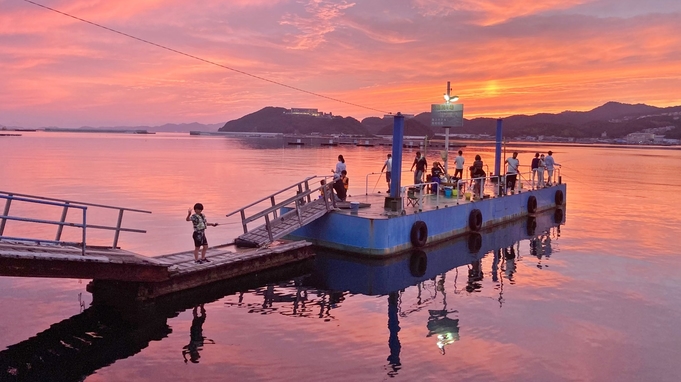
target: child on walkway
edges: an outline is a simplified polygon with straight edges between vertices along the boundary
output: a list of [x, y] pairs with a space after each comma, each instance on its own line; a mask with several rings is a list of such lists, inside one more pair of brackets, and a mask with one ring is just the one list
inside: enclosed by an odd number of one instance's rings
[[[188, 214], [185, 221], [192, 221], [194, 231], [192, 236], [194, 241], [195, 247], [194, 251], [195, 263], [199, 264], [210, 260], [206, 258], [206, 253], [208, 246], [207, 240], [205, 234], [205, 230], [208, 225], [215, 227], [219, 224], [217, 223], [208, 223], [202, 212], [204, 208], [201, 203], [196, 203], [194, 206], [194, 213], [192, 216], [192, 210], [188, 209]], [[198, 255], [200, 247], [202, 247], [201, 254], [201, 259], [199, 259]]]

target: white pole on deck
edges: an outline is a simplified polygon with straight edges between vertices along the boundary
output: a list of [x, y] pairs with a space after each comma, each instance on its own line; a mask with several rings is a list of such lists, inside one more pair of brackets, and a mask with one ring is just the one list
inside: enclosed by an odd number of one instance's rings
[[[445, 174], [448, 174], [448, 169], [449, 151], [448, 153], [449, 147], [449, 137], [450, 127], [446, 126], [445, 127], [445, 157], [444, 164]], [[450, 95], [450, 81], [448, 81], [447, 84], [446, 102], [449, 103]]]

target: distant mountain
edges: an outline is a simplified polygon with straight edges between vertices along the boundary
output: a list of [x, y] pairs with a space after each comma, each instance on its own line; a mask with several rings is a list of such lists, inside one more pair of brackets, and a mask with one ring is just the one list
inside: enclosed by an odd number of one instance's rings
[[361, 123], [369, 132], [373, 134], [377, 134], [381, 129], [385, 127], [389, 120], [383, 118], [377, 117], [367, 117], [362, 120]]
[[[604, 132], [609, 139], [623, 137], [629, 133], [652, 129], [668, 138], [681, 139], [681, 106], [662, 108], [641, 104], [627, 104], [615, 102], [608, 102], [587, 112], [565, 111], [557, 114], [543, 113], [532, 115], [513, 115], [503, 119], [504, 135], [511, 137], [536, 136], [540, 135], [581, 138], [591, 138], [600, 137]], [[224, 124], [202, 124], [198, 123], [168, 124], [157, 126], [130, 126], [100, 127], [96, 129], [145, 130], [152, 132], [225, 131], [242, 132], [251, 132], [344, 134], [366, 136], [375, 134], [388, 135], [392, 134], [392, 119], [377, 117], [364, 118], [361, 122], [354, 118], [328, 115], [318, 116], [288, 113], [288, 109], [277, 107], [266, 107], [260, 110]], [[441, 128], [430, 127], [431, 113], [425, 112], [405, 120], [405, 135], [431, 136], [442, 132]], [[464, 127], [450, 129], [452, 134], [495, 134], [496, 118], [464, 119]]]
[[195, 123], [172, 124], [170, 123], [159, 126], [121, 126], [103, 127], [104, 126], [97, 127], [83, 126], [78, 128], [79, 129], [111, 130], [145, 130], [149, 132], [184, 132], [197, 131], [212, 132], [217, 131], [218, 128], [223, 125], [222, 123], [214, 124], [204, 124], [193, 122]]
[[[405, 119], [404, 126], [404, 136], [427, 136], [432, 138], [435, 134], [433, 130], [428, 126], [420, 122], [415, 118]], [[393, 124], [391, 120], [387, 125], [384, 120], [384, 127], [377, 132], [377, 135], [392, 135], [393, 131]]]
[[251, 132], [299, 134], [321, 133], [322, 134], [342, 134], [368, 136], [373, 135], [359, 121], [351, 117], [344, 117], [327, 115], [323, 116], [316, 116], [300, 114], [290, 114], [287, 109], [279, 107], [266, 107], [258, 111], [247, 115], [238, 119], [227, 122], [219, 131], [226, 132]]
[[161, 132], [183, 132], [196, 131], [213, 132], [218, 130], [223, 125], [222, 123], [210, 124], [203, 124], [195, 122], [194, 123], [172, 124], [168, 123], [160, 126], [151, 127], [147, 129], [148, 131]]
[[[530, 116], [524, 115], [514, 115], [503, 119], [504, 136], [535, 136], [540, 135], [581, 138], [592, 137], [599, 137], [604, 133], [610, 138], [616, 138], [623, 137], [630, 133], [642, 131], [648, 129], [670, 126], [677, 127], [664, 134], [668, 138], [675, 138], [681, 134], [681, 106], [662, 108], [640, 104], [633, 105], [614, 102], [610, 102], [586, 112], [565, 111], [557, 114], [542, 113]], [[495, 134], [496, 128], [496, 118], [476, 118], [469, 120], [464, 118], [464, 126], [460, 128], [452, 128], [450, 133], [479, 134]], [[421, 121], [430, 121], [430, 112], [418, 114], [415, 118]]]

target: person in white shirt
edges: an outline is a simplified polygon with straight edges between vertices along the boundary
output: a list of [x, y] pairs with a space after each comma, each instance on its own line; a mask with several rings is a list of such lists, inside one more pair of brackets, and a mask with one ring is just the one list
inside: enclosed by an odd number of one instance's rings
[[560, 164], [556, 163], [553, 157], [552, 156], [552, 151], [548, 151], [548, 155], [545, 159], [545, 166], [548, 173], [548, 180], [547, 185], [550, 186], [554, 183], [553, 182], [554, 166], [560, 166]]
[[511, 190], [511, 194], [514, 194], [517, 177], [519, 164], [519, 160], [517, 158], [519, 152], [514, 152], [512, 158], [507, 158], [505, 162], [507, 163], [506, 184], [507, 190]]
[[335, 170], [333, 169], [330, 171], [334, 174], [333, 178], [335, 182], [337, 180], [341, 178], [341, 173], [343, 170], [347, 170], [344, 158], [342, 155], [339, 155]]
[[383, 168], [382, 166], [381, 172], [386, 171], [386, 180], [388, 187], [388, 191], [387, 189], [388, 194], [390, 192], [391, 184], [391, 180], [392, 160], [392, 156], [391, 154], [387, 154], [387, 159], [385, 162]]
[[540, 188], [546, 187], [545, 186], [544, 174], [545, 170], [545, 158], [544, 154], [541, 154], [540, 157], [537, 170], [538, 180], [537, 187]]
[[455, 170], [454, 177], [459, 179], [463, 178], [463, 174], [464, 164], [465, 161], [461, 150], [458, 150], [458, 155], [455, 159]]

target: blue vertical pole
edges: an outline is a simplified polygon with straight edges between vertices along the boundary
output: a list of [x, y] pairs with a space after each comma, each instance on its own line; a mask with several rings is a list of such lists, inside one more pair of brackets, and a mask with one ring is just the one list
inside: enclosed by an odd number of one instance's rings
[[[497, 119], [496, 134], [496, 140], [495, 163], [495, 171], [494, 173], [496, 177], [500, 176], [501, 170], [501, 160], [502, 138], [502, 119]], [[500, 183], [502, 181], [498, 178]]]
[[403, 144], [404, 126], [404, 116], [398, 112], [394, 117], [392, 148], [392, 170], [391, 168], [392, 178], [390, 192], [390, 198], [400, 198], [401, 181]]

